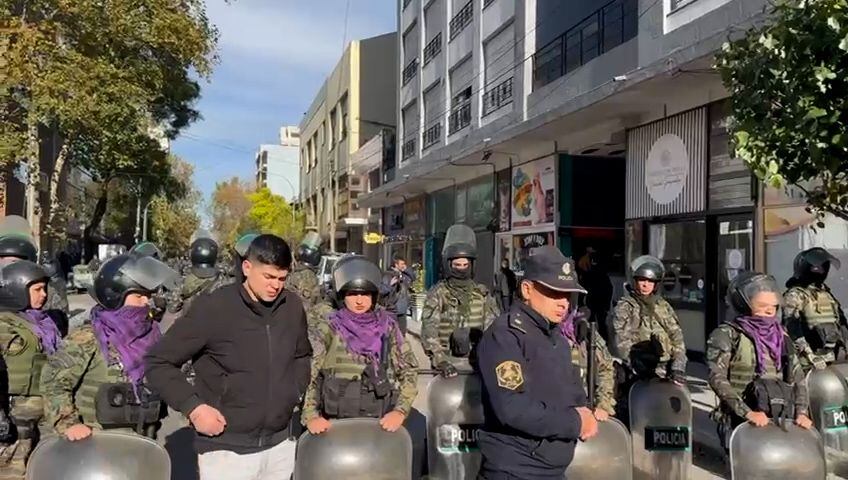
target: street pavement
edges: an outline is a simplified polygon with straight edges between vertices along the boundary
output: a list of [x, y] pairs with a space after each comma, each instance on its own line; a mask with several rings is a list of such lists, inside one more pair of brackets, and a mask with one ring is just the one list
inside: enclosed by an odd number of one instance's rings
[[[693, 468], [691, 479], [696, 480], [729, 479], [730, 475], [727, 459], [720, 445], [714, 424], [709, 417], [709, 413], [717, 404], [717, 400], [707, 383], [707, 369], [705, 365], [697, 363], [690, 363], [687, 373], [693, 408]], [[172, 480], [196, 480], [196, 458], [192, 446], [193, 434], [186, 421], [180, 413], [171, 410], [169, 416], [163, 422], [158, 441], [167, 449], [172, 459]], [[829, 469], [841, 476], [830, 473], [829, 480], [848, 478], [848, 457], [829, 451], [828, 456]], [[410, 332], [408, 336], [421, 368], [429, 368], [429, 361], [418, 340], [420, 324], [411, 319], [409, 327]], [[413, 406], [426, 416], [428, 412], [426, 401], [426, 390], [433, 376], [421, 374], [419, 378], [419, 394]], [[94, 305], [94, 301], [86, 294], [69, 296], [69, 303], [72, 314], [87, 310]], [[167, 314], [161, 323], [164, 331], [175, 321], [173, 315]]]

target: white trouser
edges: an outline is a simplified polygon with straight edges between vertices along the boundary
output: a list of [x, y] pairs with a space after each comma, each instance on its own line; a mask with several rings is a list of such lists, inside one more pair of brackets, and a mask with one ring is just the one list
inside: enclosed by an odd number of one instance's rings
[[287, 480], [291, 478], [294, 469], [295, 459], [296, 441], [286, 440], [281, 443], [267, 450], [255, 453], [241, 455], [230, 451], [222, 450], [209, 452], [199, 455], [198, 462], [200, 480]]

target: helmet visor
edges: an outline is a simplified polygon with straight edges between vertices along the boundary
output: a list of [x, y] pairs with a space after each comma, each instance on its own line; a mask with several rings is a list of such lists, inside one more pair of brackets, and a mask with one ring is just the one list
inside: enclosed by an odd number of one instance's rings
[[332, 273], [333, 285], [337, 293], [346, 289], [348, 285], [356, 285], [356, 289], [379, 289], [382, 277], [382, 273], [375, 264], [363, 257], [353, 257], [337, 263]]
[[803, 253], [804, 260], [812, 267], [822, 267], [829, 262], [831, 267], [835, 269], [840, 269], [841, 265], [841, 261], [823, 248], [813, 248]]
[[643, 255], [631, 261], [631, 271], [634, 276], [639, 272], [649, 268], [656, 271], [658, 275], [658, 278], [649, 278], [652, 280], [660, 281], [664, 277], [665, 269], [663, 262], [659, 258], [649, 255]]
[[473, 230], [469, 226], [462, 224], [458, 224], [450, 227], [447, 231], [443, 248], [442, 253], [445, 254], [451, 246], [455, 246], [462, 245], [468, 247], [472, 250], [476, 250], [477, 247], [476, 236]]
[[260, 235], [258, 234], [253, 233], [244, 235], [238, 239], [233, 248], [240, 257], [245, 257], [250, 246], [254, 239]]
[[177, 288], [179, 280], [179, 274], [174, 270], [164, 263], [157, 259], [152, 257], [136, 257], [131, 260], [126, 262], [120, 267], [120, 272], [125, 275], [133, 281], [149, 291], [155, 291], [162, 287], [171, 291]]

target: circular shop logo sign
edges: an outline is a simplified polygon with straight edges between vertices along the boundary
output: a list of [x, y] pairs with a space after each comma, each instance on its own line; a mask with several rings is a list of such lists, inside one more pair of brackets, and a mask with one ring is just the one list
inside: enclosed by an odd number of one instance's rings
[[685, 144], [679, 136], [672, 134], [665, 134], [654, 143], [648, 155], [645, 173], [645, 184], [649, 195], [657, 204], [664, 205], [672, 202], [679, 197], [686, 183], [689, 171], [689, 155]]

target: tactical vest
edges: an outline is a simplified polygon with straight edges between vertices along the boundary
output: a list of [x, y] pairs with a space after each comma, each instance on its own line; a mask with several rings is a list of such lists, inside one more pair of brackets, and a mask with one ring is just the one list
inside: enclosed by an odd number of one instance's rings
[[98, 392], [101, 385], [109, 383], [117, 383], [126, 382], [127, 380], [122, 371], [119, 364], [108, 365], [99, 347], [96, 347], [93, 353], [89, 364], [89, 368], [83, 377], [82, 382], [75, 396], [75, 403], [82, 419], [83, 423], [98, 429], [103, 427], [97, 422], [96, 407], [96, 401]]
[[[660, 343], [665, 346], [672, 343], [668, 332], [657, 321], [655, 317], [657, 309], [666, 307], [660, 307], [663, 303], [659, 298], [654, 306], [653, 312], [645, 307], [642, 303], [634, 299], [630, 299], [631, 303], [638, 309], [639, 321], [639, 325], [638, 332], [639, 338], [634, 340], [633, 344], [650, 341], [652, 334], [657, 336]], [[660, 359], [661, 364], [671, 360], [671, 355], [667, 348], [664, 348], [663, 354]]]
[[805, 291], [811, 296], [810, 301], [806, 302], [803, 312], [807, 324], [812, 327], [816, 325], [831, 323], [838, 324], [840, 319], [839, 314], [839, 308], [838, 304], [829, 292], [825, 290], [816, 288], [809, 288]]
[[[754, 343], [744, 334], [730, 326], [731, 332], [731, 337], [735, 346], [731, 360], [728, 368], [729, 380], [735, 393], [741, 397], [748, 386], [754, 379], [758, 378], [756, 371], [757, 363], [757, 357]], [[766, 358], [765, 375], [758, 376], [762, 378], [775, 379], [782, 379], [782, 374], [776, 370], [776, 365], [767, 354]]]
[[8, 343], [3, 347], [10, 350], [2, 353], [7, 365], [9, 380], [9, 395], [40, 396], [40, 386], [41, 372], [47, 359], [41, 348], [40, 341], [28, 322], [19, 316], [10, 312], [0, 313], [0, 339], [5, 338], [11, 339], [17, 337], [15, 341], [21, 343], [9, 346]]
[[462, 328], [484, 330], [485, 326], [485, 320], [484, 316], [486, 297], [480, 290], [478, 286], [473, 287], [470, 302], [470, 314], [467, 318], [461, 314], [459, 307], [460, 301], [454, 297], [445, 284], [440, 287], [448, 290], [448, 294], [444, 296], [447, 302], [441, 315], [441, 320], [438, 326], [438, 335], [440, 344], [445, 348], [449, 348], [451, 336], [458, 329]]
[[[374, 374], [368, 363], [364, 359], [356, 357], [348, 352], [343, 340], [331, 329], [327, 336], [327, 350], [319, 373], [320, 409], [327, 419], [367, 417], [379, 418], [392, 410], [396, 404], [399, 392], [395, 386], [396, 382], [388, 358], [383, 359], [383, 375]], [[389, 357], [392, 349], [397, 348], [391, 334], [389, 340]], [[382, 388], [375, 388], [375, 375], [377, 382], [383, 381]]]

